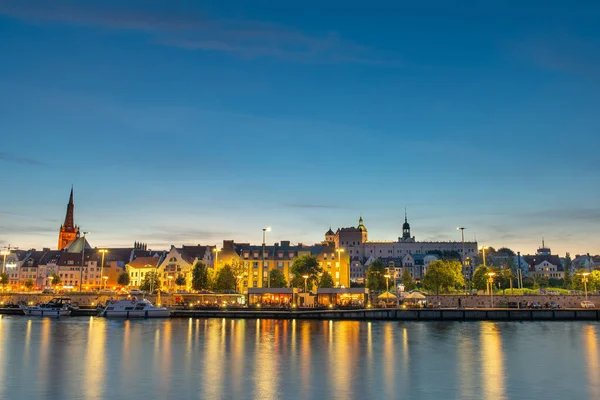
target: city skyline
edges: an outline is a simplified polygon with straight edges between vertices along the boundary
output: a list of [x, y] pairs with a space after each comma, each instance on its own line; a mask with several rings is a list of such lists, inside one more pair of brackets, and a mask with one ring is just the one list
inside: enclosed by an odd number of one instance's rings
[[[251, 235], [237, 234], [233, 231], [233, 236], [224, 236], [213, 242], [209, 231], [199, 231], [198, 237], [203, 237], [207, 240], [201, 241], [193, 241], [193, 232], [183, 232], [179, 235], [175, 235], [173, 240], [161, 239], [158, 233], [140, 233], [138, 238], [127, 238], [120, 242], [107, 242], [107, 236], [115, 236], [111, 232], [101, 231], [95, 235], [91, 235], [98, 237], [101, 242], [97, 244], [93, 238], [88, 237], [94, 247], [98, 248], [107, 247], [131, 247], [133, 242], [142, 242], [146, 244], [149, 249], [157, 250], [167, 250], [170, 246], [191, 245], [201, 244], [202, 245], [215, 245], [220, 246], [224, 240], [234, 240], [239, 243], [261, 244], [262, 240], [251, 239]], [[323, 241], [324, 233], [318, 239], [318, 234], [313, 232], [314, 239], [311, 239], [311, 232], [308, 232], [307, 240], [294, 240], [294, 238], [284, 237], [273, 232], [273, 225], [265, 225], [259, 228], [259, 232], [262, 237], [262, 228], [268, 226], [269, 230], [267, 237], [267, 244], [277, 243], [281, 241], [290, 240], [294, 243], [313, 244]], [[47, 234], [43, 232], [37, 231], [33, 237], [40, 237], [42, 241], [36, 242], [40, 245], [31, 245], [19, 246], [18, 242], [9, 243], [10, 246], [24, 250], [32, 248], [49, 248], [53, 249], [57, 247], [47, 243], [49, 237], [53, 237], [55, 243], [56, 239], [61, 230], [56, 228], [56, 232], [50, 233], [50, 227]], [[503, 247], [507, 247], [525, 254], [529, 253], [533, 254], [535, 251], [524, 251], [518, 247], [503, 244], [485, 243], [477, 239], [476, 231], [471, 238], [467, 232], [465, 235], [465, 242], [470, 242], [474, 241], [478, 242], [480, 246], [489, 246], [497, 248]], [[371, 236], [369, 242], [387, 242], [399, 240], [402, 233], [401, 229], [396, 237], [383, 238], [377, 235], [376, 228], [371, 228], [367, 227]], [[438, 233], [437, 235], [429, 237], [418, 237], [417, 239], [424, 242], [431, 241], [439, 241], [460, 242], [461, 237], [454, 238]], [[73, 193], [74, 189], [71, 189], [71, 193], [69, 197], [69, 204], [67, 204], [67, 218], [73, 218], [73, 209], [70, 203], [73, 199]], [[358, 226], [358, 219], [355, 219], [356, 223], [337, 226], [330, 225], [334, 231], [341, 228]], [[27, 241], [32, 237], [31, 232], [26, 234], [11, 236], [14, 238], [24, 237]], [[544, 237], [542, 237], [541, 242], [536, 245], [535, 249], [543, 247]], [[568, 252], [572, 255], [591, 253], [589, 252]], [[83, 227], [81, 232], [91, 233], [88, 228]], [[47, 223], [55, 222], [55, 219], [45, 219]], [[405, 207], [403, 218], [407, 218], [407, 211]], [[61, 229], [63, 225], [62, 219], [56, 221], [60, 221]], [[553, 254], [557, 254], [553, 247], [549, 245], [553, 250]], [[164, 237], [170, 237], [167, 232]], [[184, 241], [175, 241], [183, 238]], [[142, 231], [143, 227], [137, 227]], [[7, 247], [6, 243], [1, 247]], [[75, 223], [77, 229], [79, 224]], [[215, 231], [213, 235], [219, 234]], [[401, 225], [397, 226], [400, 230]], [[465, 227], [466, 232], [469, 228]]]
[[543, 238], [555, 254], [600, 253], [597, 229], [600, 213], [596, 203], [600, 173], [593, 156], [584, 151], [600, 146], [598, 107], [600, 32], [595, 20], [599, 5], [585, 3], [576, 8], [554, 1], [544, 6], [481, 4], [471, 9], [454, 7], [443, 2], [363, 8], [320, 6], [318, 15], [287, 6], [180, 2], [98, 2], [57, 1], [52, 4], [0, 0], [0, 31], [8, 40], [1, 41], [0, 95], [1, 175], [4, 196], [0, 202], [0, 246], [54, 247], [70, 186], [75, 185], [75, 219], [96, 246], [126, 246], [137, 240], [161, 249], [171, 244], [216, 244], [227, 238], [260, 244], [263, 226], [273, 226], [267, 240], [314, 243], [330, 228], [354, 226], [362, 215], [372, 240], [395, 240], [401, 233], [405, 207], [418, 240], [461, 240], [457, 227], [466, 226], [466, 237], [483, 245], [506, 246], [524, 253], [534, 253]]

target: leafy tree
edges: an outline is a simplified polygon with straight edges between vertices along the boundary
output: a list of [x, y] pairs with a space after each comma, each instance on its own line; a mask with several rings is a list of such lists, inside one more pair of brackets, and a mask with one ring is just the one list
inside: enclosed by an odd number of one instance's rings
[[139, 289], [148, 292], [156, 290], [160, 290], [161, 282], [159, 274], [155, 271], [151, 271], [146, 273], [142, 281]]
[[414, 290], [416, 286], [410, 272], [407, 268], [404, 268], [401, 278], [402, 284], [404, 285], [405, 291], [409, 291]]
[[[505, 247], [502, 247], [497, 250], [497, 253], [503, 253], [511, 257], [513, 257], [516, 255], [514, 251], [509, 248]], [[487, 250], [486, 253], [487, 255]]]
[[385, 289], [386, 285], [385, 275], [386, 273], [385, 268], [385, 264], [381, 260], [377, 259], [370, 264], [367, 273], [367, 282], [366, 286], [371, 291], [380, 291]]
[[209, 288], [209, 281], [208, 268], [203, 262], [199, 261], [194, 265], [192, 272], [192, 289], [197, 291]]
[[423, 284], [426, 290], [433, 291], [438, 295], [440, 291], [447, 292], [452, 291], [456, 289], [464, 287], [465, 282], [462, 273], [462, 268], [460, 262], [456, 261], [442, 260], [437, 260], [429, 264], [428, 271], [423, 280]]
[[283, 288], [287, 287], [287, 282], [283, 273], [279, 269], [275, 269], [270, 271], [270, 287], [273, 288]]
[[33, 288], [34, 284], [34, 282], [30, 279], [29, 279], [24, 282], [24, 286], [29, 290], [31, 290]]
[[8, 283], [9, 281], [9, 277], [7, 273], [5, 272], [0, 274], [0, 284], [3, 285], [9, 284]]
[[185, 286], [187, 282], [185, 277], [183, 274], [179, 274], [175, 279], [175, 283], [178, 287]]
[[350, 287], [353, 288], [364, 288], [365, 286], [365, 285], [354, 281], [350, 281]]
[[234, 276], [242, 276], [248, 273], [248, 269], [246, 263], [241, 260], [237, 260], [233, 259], [230, 265], [233, 272]]
[[534, 278], [535, 282], [541, 288], [545, 288], [549, 286], [549, 281], [548, 277], [542, 275]]
[[564, 274], [563, 287], [565, 289], [571, 289], [573, 284], [572, 277], [570, 271], [571, 270], [567, 267], [565, 270]]
[[573, 285], [574, 289], [581, 290], [583, 291], [585, 287], [582, 280], [583, 276], [583, 273], [589, 273], [587, 276], [587, 288], [588, 292], [596, 291], [600, 289], [600, 270], [595, 270], [590, 273], [586, 269], [579, 269], [573, 278]]
[[484, 265], [480, 265], [473, 273], [472, 282], [473, 287], [478, 290], [486, 290], [487, 288], [488, 273], [491, 272], [491, 269]]
[[118, 275], [117, 283], [121, 286], [128, 286], [130, 282], [130, 277], [129, 275], [125, 270]]
[[500, 288], [505, 289], [510, 288], [511, 282], [514, 276], [512, 270], [508, 268], [504, 269], [503, 269], [496, 271], [495, 281], [496, 283], [500, 283]]
[[226, 265], [218, 271], [216, 276], [215, 285], [215, 290], [225, 291], [226, 290], [235, 290], [237, 283], [236, 278], [230, 265]]
[[61, 283], [62, 281], [60, 277], [57, 273], [53, 273], [52, 275], [49, 275], [53, 278], [51, 282], [52, 285], [57, 285]]
[[304, 288], [304, 275], [308, 275], [307, 286], [310, 291], [318, 282], [318, 277], [323, 271], [322, 267], [319, 264], [317, 257], [312, 255], [305, 255], [298, 257], [294, 261], [291, 270], [294, 275], [294, 279], [292, 281], [292, 286], [300, 288]]
[[322, 275], [320, 279], [318, 287], [323, 288], [333, 288], [334, 286], [334, 282], [332, 277], [330, 273], [326, 271]]
[[534, 287], [534, 283], [535, 283], [533, 279], [529, 277], [523, 277], [522, 281], [523, 283], [523, 288], [528, 288], [530, 289]]

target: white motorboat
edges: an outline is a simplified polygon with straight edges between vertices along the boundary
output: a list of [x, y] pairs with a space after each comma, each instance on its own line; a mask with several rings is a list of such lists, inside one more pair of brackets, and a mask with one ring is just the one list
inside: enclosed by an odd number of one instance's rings
[[21, 308], [25, 315], [32, 316], [50, 317], [54, 317], [69, 316], [72, 310], [71, 307], [71, 298], [53, 298], [47, 303], [40, 304], [36, 306], [22, 306]]
[[133, 298], [134, 299], [118, 300], [114, 300], [108, 301], [105, 308], [99, 310], [98, 316], [109, 318], [166, 318], [170, 316], [170, 312], [167, 308], [161, 307], [156, 307], [147, 300], [145, 299], [140, 300]]

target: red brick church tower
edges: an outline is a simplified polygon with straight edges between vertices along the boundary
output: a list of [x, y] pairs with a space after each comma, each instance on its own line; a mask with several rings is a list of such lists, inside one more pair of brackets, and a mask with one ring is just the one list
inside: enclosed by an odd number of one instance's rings
[[72, 186], [71, 191], [65, 219], [64, 224], [60, 228], [58, 243], [58, 249], [61, 250], [68, 246], [68, 244], [79, 237], [79, 227], [74, 224], [74, 213], [73, 190]]

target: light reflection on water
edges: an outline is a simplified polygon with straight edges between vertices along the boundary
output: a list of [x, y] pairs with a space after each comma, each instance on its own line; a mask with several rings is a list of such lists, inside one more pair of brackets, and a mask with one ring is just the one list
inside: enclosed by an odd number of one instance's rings
[[98, 399], [197, 398], [314, 399], [329, 398], [352, 399], [375, 398], [414, 399], [509, 399], [513, 398], [576, 399], [600, 399], [599, 371], [600, 367], [600, 324], [579, 322], [494, 323], [490, 322], [457, 323], [413, 322], [298, 321], [201, 319], [129, 321], [111, 321], [95, 318], [70, 318], [58, 320], [3, 316], [0, 320], [0, 399], [42, 398], [51, 399]]

